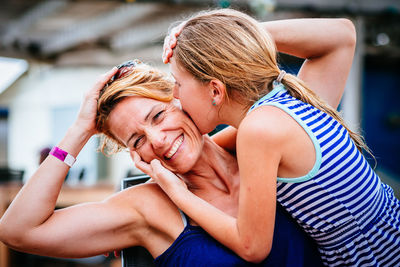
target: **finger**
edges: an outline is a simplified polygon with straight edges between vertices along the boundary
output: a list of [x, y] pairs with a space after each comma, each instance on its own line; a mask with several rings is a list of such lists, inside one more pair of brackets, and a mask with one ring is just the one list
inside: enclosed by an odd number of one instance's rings
[[96, 91], [102, 89], [105, 85], [115, 74], [118, 70], [118, 68], [117, 67], [113, 67], [110, 71], [107, 72], [100, 76], [100, 77], [96, 83], [93, 89]]
[[153, 159], [150, 163], [150, 165], [154, 168], [158, 168], [162, 167], [162, 166], [159, 160], [157, 159]]
[[172, 49], [168, 48], [165, 50], [165, 53], [166, 57], [169, 57], [171, 50]]
[[165, 64], [169, 63], [169, 58], [168, 57], [164, 57], [163, 60], [164, 65]]
[[135, 164], [139, 162], [141, 159], [140, 155], [135, 151], [132, 152], [134, 162]]
[[175, 48], [177, 44], [177, 41], [176, 38], [174, 42], [170, 44], [170, 49], [171, 49]]
[[177, 40], [178, 39], [174, 38], [172, 40], [171, 38], [169, 45], [169, 49], [171, 50], [175, 48], [177, 44]]
[[114, 256], [117, 257], [115, 258], [120, 257], [120, 251], [114, 251]]
[[164, 39], [163, 47], [165, 48], [169, 43], [170, 37], [168, 34]]
[[176, 175], [171, 172], [171, 171], [164, 167], [158, 159], [153, 159], [150, 163], [153, 173], [156, 177], [156, 178], [165, 177], [176, 177]]
[[151, 166], [145, 162], [141, 160], [140, 156], [139, 155], [136, 151], [133, 151], [132, 154], [133, 154], [133, 158], [136, 168], [137, 168], [143, 172], [151, 176], [153, 174]]
[[168, 63], [166, 62], [167, 58], [165, 50], [164, 50], [162, 55], [162, 59], [165, 64]]
[[176, 37], [181, 34], [182, 31], [185, 25], [186, 21], [182, 21], [184, 22], [181, 22], [178, 26], [174, 28], [174, 34]]
[[169, 61], [170, 59], [170, 58], [172, 55], [172, 50], [168, 48], [165, 52], [164, 57], [163, 55], [163, 60], [166, 65]]
[[184, 28], [180, 25], [178, 26], [177, 27], [173, 29], [172, 35], [175, 37], [180, 36], [178, 35], [182, 32], [182, 28]]
[[99, 80], [99, 81], [104, 82], [109, 81], [114, 74], [115, 76], [115, 74], [118, 70], [118, 68], [114, 66], [112, 69], [100, 76], [102, 77]]
[[164, 40], [163, 46], [163, 50], [165, 53], [165, 50], [169, 47], [170, 39], [168, 35]]

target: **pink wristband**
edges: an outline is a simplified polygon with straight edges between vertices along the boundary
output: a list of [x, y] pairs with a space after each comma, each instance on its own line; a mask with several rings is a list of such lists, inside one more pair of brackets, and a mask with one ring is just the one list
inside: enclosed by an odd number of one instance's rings
[[49, 153], [51, 155], [52, 155], [66, 164], [71, 168], [76, 160], [72, 155], [65, 151], [55, 146], [56, 147], [53, 147]]

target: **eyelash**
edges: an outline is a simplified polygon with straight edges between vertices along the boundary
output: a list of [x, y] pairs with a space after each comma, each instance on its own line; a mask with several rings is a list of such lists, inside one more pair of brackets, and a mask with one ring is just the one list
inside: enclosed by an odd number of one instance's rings
[[157, 120], [161, 115], [164, 111], [165, 110], [162, 110], [156, 114], [153, 118], [153, 120]]
[[[143, 136], [141, 136], [137, 138], [133, 145], [134, 148], [136, 149], [139, 143], [143, 138]], [[155, 115], [153, 118], [153, 121], [156, 121], [161, 116], [164, 111], [165, 110], [162, 110], [156, 114]]]

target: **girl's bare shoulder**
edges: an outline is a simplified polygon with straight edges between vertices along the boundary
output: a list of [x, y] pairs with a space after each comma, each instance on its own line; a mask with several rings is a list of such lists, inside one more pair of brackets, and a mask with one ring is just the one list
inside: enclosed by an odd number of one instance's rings
[[251, 138], [259, 137], [261, 142], [265, 137], [266, 141], [273, 139], [281, 139], [285, 137], [287, 132], [288, 132], [295, 122], [286, 112], [279, 108], [274, 106], [262, 106], [257, 108], [251, 112], [243, 119], [238, 128], [238, 139], [246, 137]]

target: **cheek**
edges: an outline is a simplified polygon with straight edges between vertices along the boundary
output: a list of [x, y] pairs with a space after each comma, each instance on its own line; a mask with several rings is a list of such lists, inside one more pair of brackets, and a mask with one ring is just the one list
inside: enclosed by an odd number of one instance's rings
[[152, 151], [151, 147], [147, 145], [144, 145], [137, 149], [137, 152], [140, 156], [143, 162], [150, 163], [151, 161], [152, 160], [156, 158], [156, 156]]

